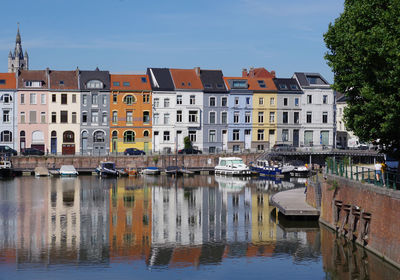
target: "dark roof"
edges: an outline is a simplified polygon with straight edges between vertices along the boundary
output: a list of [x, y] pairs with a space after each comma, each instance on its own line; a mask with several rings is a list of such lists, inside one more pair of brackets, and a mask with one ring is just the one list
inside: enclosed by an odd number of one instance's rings
[[175, 88], [170, 72], [168, 68], [148, 68], [147, 70], [147, 74], [149, 77], [151, 82], [151, 86], [153, 90], [160, 91], [173, 91]]
[[276, 86], [278, 90], [278, 93], [294, 93], [299, 94], [303, 93], [296, 79], [292, 78], [277, 78], [273, 79]]
[[101, 90], [109, 90], [110, 88], [110, 76], [109, 71], [101, 71], [97, 69], [93, 71], [79, 71], [80, 77], [79, 75], [80, 87], [81, 91], [86, 89], [86, 83], [92, 80], [98, 80], [102, 82], [104, 86]]
[[[47, 89], [48, 87], [48, 82], [47, 77], [46, 70], [20, 70], [18, 74], [18, 88], [27, 88], [32, 89], [36, 88], [43, 89]], [[26, 82], [27, 82], [30, 81], [41, 82], [41, 86], [32, 88], [33, 87], [26, 86]]]
[[204, 92], [226, 93], [228, 92], [224, 82], [222, 70], [200, 70], [200, 78], [204, 88]]
[[51, 89], [68, 90], [79, 89], [78, 80], [78, 72], [76, 71], [54, 71], [50, 70], [49, 73], [49, 79], [50, 87]]
[[322, 75], [318, 73], [311, 73], [299, 72], [295, 72], [294, 75], [297, 79], [301, 86], [302, 87], [312, 87], [327, 86], [331, 85], [322, 77]]
[[343, 93], [337, 92], [336, 93], [336, 102], [338, 103], [347, 102], [348, 99], [347, 96], [346, 97]]

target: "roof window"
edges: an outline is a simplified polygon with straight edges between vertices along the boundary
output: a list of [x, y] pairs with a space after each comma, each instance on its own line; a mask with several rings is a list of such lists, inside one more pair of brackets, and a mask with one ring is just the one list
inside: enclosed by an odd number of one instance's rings
[[233, 80], [232, 84], [232, 88], [247, 88], [247, 84], [246, 80]]
[[120, 86], [120, 82], [113, 82], [113, 86]]
[[42, 81], [26, 81], [25, 84], [26, 87], [41, 87], [42, 85]]
[[261, 88], [266, 88], [266, 85], [264, 81], [262, 80], [258, 80], [258, 83]]
[[59, 85], [64, 85], [64, 81], [62, 80], [60, 80], [59, 83]]
[[6, 84], [6, 80], [2, 79], [0, 79], [0, 84], [2, 85]]
[[87, 82], [87, 88], [92, 89], [99, 89], [103, 88], [103, 83], [101, 81], [97, 80], [89, 80], [91, 81]]
[[123, 82], [123, 86], [127, 87], [130, 86], [130, 82]]
[[295, 84], [291, 84], [290, 86], [292, 90], [298, 90], [299, 89], [297, 85]]
[[212, 88], [211, 84], [204, 84], [204, 87], [208, 89], [211, 89]]
[[279, 84], [279, 88], [282, 90], [286, 90], [287, 89], [287, 85], [285, 84]]
[[221, 89], [224, 88], [223, 84], [217, 84], [217, 88]]
[[143, 83], [146, 83], [147, 81], [146, 77], [142, 77], [141, 80]]

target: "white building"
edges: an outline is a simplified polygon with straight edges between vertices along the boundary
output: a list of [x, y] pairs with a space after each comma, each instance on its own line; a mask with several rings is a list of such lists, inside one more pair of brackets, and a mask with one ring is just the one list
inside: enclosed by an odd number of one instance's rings
[[15, 73], [0, 73], [0, 109], [1, 113], [0, 126], [0, 145], [5, 145], [11, 147], [9, 148], [17, 149], [17, 119], [16, 84]]

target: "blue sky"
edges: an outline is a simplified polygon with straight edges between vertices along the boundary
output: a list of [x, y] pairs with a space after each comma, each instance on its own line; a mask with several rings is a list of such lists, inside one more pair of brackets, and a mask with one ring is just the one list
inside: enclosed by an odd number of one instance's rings
[[260, 67], [276, 71], [278, 77], [289, 77], [296, 71], [319, 72], [329, 80], [333, 82], [333, 75], [323, 58], [326, 48], [323, 41], [323, 33], [327, 30], [329, 23], [339, 16], [343, 9], [343, 0], [203, 0], [199, 1], [185, 0], [152, 0], [146, 1], [126, 0], [2, 0], [0, 15], [0, 72], [6, 72], [8, 51], [14, 48], [17, 22], [20, 22], [23, 49], [28, 51], [30, 59], [30, 69], [43, 69], [47, 67], [58, 70], [83, 69], [92, 69], [96, 67], [116, 73], [143, 72], [149, 67], [192, 68], [198, 66], [208, 69], [222, 69], [225, 76], [241, 76], [241, 68]]

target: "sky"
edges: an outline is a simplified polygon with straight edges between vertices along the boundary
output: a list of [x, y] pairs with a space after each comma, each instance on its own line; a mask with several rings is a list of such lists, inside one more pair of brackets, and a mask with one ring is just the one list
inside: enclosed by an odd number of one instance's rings
[[39, 69], [72, 70], [78, 68], [84, 70], [94, 70], [97, 66], [102, 70], [108, 70], [112, 73], [144, 73], [147, 67], [222, 69], [225, 76], [241, 76], [242, 68], [263, 67], [270, 71], [275, 70], [278, 78], [291, 77], [294, 72], [320, 72], [328, 81], [333, 82], [333, 74], [323, 57], [327, 50], [323, 40], [323, 35], [329, 26], [343, 11], [343, 0], [203, 0], [199, 1], [187, 0], [151, 0], [145, 1], [129, 0], [1, 0], [0, 21], [0, 72], [7, 72], [7, 59], [9, 51], [14, 48], [17, 25], [19, 21], [23, 49], [28, 51], [30, 62], [30, 69]]

